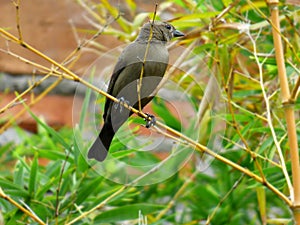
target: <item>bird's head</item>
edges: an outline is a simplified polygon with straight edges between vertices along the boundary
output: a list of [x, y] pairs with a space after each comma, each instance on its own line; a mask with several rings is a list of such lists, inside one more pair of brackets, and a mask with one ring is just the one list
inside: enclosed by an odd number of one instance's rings
[[154, 24], [152, 21], [147, 23], [142, 27], [138, 37], [137, 40], [147, 41], [149, 38], [151, 32], [152, 30], [152, 40], [156, 40], [164, 42], [168, 42], [169, 41], [174, 37], [180, 37], [185, 35], [181, 32], [177, 30], [176, 30], [174, 26], [166, 22], [156, 21], [154, 21]]

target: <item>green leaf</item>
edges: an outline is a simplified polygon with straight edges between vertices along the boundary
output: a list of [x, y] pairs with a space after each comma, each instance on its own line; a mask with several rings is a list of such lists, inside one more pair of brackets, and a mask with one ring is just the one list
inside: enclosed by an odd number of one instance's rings
[[[66, 154], [64, 152], [60, 152], [56, 150], [52, 149], [38, 149], [38, 151], [39, 157], [44, 158], [51, 160], [65, 160], [66, 158]], [[71, 161], [70, 157], [69, 159], [68, 157], [68, 161]]]
[[260, 215], [263, 222], [264, 223], [265, 223], [267, 218], [266, 211], [266, 195], [264, 187], [259, 186], [261, 187], [256, 187], [257, 197], [259, 209]]
[[82, 202], [86, 201], [87, 197], [94, 193], [95, 189], [94, 187], [99, 185], [104, 178], [101, 176], [98, 177], [90, 181], [83, 181], [82, 185], [80, 185], [79, 190], [78, 188], [77, 195], [76, 204], [80, 205]]
[[14, 172], [14, 183], [19, 186], [22, 187], [24, 187], [24, 168], [22, 164], [21, 164], [19, 160], [16, 164]]
[[[84, 123], [85, 121], [87, 112], [89, 112], [89, 102], [91, 98], [92, 90], [91, 88], [86, 88], [85, 97], [82, 105], [82, 109], [80, 114], [79, 129], [82, 130], [85, 123]], [[91, 70], [90, 79], [90, 84], [91, 82], [92, 84], [95, 73], [95, 71], [96, 69], [94, 65]]]
[[163, 209], [166, 206], [162, 205], [154, 204], [141, 203], [139, 204], [135, 204], [118, 207], [104, 212], [99, 215], [95, 218], [94, 223], [113, 222], [128, 220], [134, 220], [138, 218], [139, 216], [139, 212], [140, 212], [144, 215], [151, 214]]
[[214, 17], [218, 15], [219, 15], [220, 11], [209, 11], [211, 12], [206, 12], [196, 13], [185, 15], [180, 17], [173, 22], [171, 23], [175, 25], [176, 25], [178, 21], [188, 22], [188, 21], [200, 19], [207, 19], [205, 18], [209, 19]]
[[27, 198], [29, 195], [28, 191], [24, 190], [23, 187], [20, 186], [11, 182], [12, 181], [3, 180], [5, 179], [0, 179], [0, 184], [1, 188], [3, 188], [6, 194], [9, 194], [14, 196]]
[[48, 182], [43, 184], [38, 190], [36, 194], [36, 199], [40, 200], [41, 201], [44, 197], [45, 199], [45, 194], [54, 187], [54, 186], [57, 182], [59, 178], [58, 176], [54, 178], [48, 180]]
[[165, 102], [157, 98], [154, 98], [153, 101], [152, 107], [154, 112], [160, 117], [163, 119], [165, 124], [176, 130], [181, 131], [181, 124], [179, 120], [173, 115], [166, 105]]
[[38, 166], [38, 159], [37, 154], [35, 154], [34, 159], [33, 159], [30, 171], [30, 174], [28, 188], [29, 193], [31, 196], [35, 196], [36, 189], [37, 185]]

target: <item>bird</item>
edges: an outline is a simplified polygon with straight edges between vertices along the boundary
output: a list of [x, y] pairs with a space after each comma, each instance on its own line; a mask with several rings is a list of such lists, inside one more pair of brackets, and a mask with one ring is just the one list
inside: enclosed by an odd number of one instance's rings
[[[149, 21], [143, 25], [136, 39], [123, 50], [120, 55], [114, 68], [108, 87], [107, 93], [117, 98], [121, 102], [125, 103], [137, 109], [143, 109], [154, 97], [153, 93], [159, 84], [163, 77], [167, 68], [169, 59], [169, 53], [166, 44], [174, 37], [181, 37], [185, 34], [175, 29], [174, 26], [167, 22], [157, 21]], [[89, 159], [95, 159], [101, 163], [106, 158], [112, 141], [114, 136], [118, 130], [132, 114], [131, 111], [123, 107], [121, 103], [117, 103], [106, 97], [103, 116], [104, 124], [99, 134], [89, 150], [87, 155]]]

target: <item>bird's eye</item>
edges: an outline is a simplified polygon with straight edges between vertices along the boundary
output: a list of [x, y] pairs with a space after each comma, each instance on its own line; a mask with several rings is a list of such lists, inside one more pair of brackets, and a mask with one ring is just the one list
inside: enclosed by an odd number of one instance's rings
[[170, 24], [166, 24], [166, 26], [165, 26], [168, 30], [172, 30], [170, 29], [172, 28]]

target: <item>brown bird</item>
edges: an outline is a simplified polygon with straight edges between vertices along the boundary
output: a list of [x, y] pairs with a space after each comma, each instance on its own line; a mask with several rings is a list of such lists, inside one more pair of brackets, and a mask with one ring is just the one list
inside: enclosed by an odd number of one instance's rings
[[[153, 92], [156, 88], [164, 75], [168, 65], [169, 55], [166, 45], [173, 37], [180, 37], [185, 35], [174, 28], [171, 24], [165, 22], [155, 21], [146, 23], [142, 28], [136, 40], [125, 48], [121, 54], [114, 69], [108, 88], [107, 93], [127, 103], [137, 109], [145, 107], [153, 98]], [[118, 129], [124, 124], [133, 112], [125, 108], [120, 104], [115, 103], [106, 97], [103, 119], [104, 117], [104, 124], [97, 138], [89, 150], [88, 154], [88, 158], [93, 158], [99, 161], [103, 161], [106, 157], [113, 138]], [[141, 82], [139, 81], [142, 73]]]

